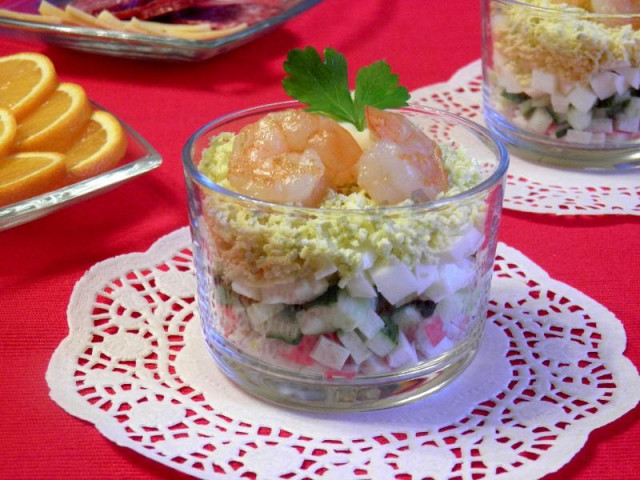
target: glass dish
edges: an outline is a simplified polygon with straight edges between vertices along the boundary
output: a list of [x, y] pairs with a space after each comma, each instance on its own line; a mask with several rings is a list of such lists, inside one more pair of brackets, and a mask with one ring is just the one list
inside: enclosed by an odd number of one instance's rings
[[[224, 132], [234, 132], [268, 113], [301, 106], [295, 101], [251, 108], [216, 119], [196, 132], [184, 147], [183, 156], [197, 279], [197, 295], [205, 340], [215, 360], [232, 381], [260, 398], [294, 408], [323, 411], [359, 411], [385, 408], [410, 402], [440, 389], [464, 370], [477, 351], [485, 322], [508, 155], [485, 129], [469, 121], [440, 110], [414, 106], [394, 110], [408, 117], [449, 153], [444, 154], [454, 178], [466, 182], [461, 192], [430, 202], [391, 207], [309, 208], [271, 203], [240, 195], [212, 181], [198, 169], [212, 138]], [[205, 166], [213, 159], [208, 152]]]
[[[284, 12], [259, 22], [241, 31], [213, 40], [189, 40], [99, 29], [64, 25], [52, 25], [23, 20], [0, 17], [0, 34], [23, 40], [38, 40], [49, 44], [87, 52], [129, 58], [180, 61], [198, 61], [207, 59], [253, 40], [317, 4], [321, 0], [286, 0]], [[2, 8], [22, 13], [37, 13], [40, 0], [10, 0], [2, 3]], [[64, 0], [51, 2], [58, 6], [68, 3]]]
[[640, 40], [640, 14], [603, 14], [559, 3], [578, 5], [581, 1], [553, 2], [546, 0], [483, 0], [483, 49], [484, 113], [488, 126], [507, 142], [514, 153], [528, 160], [574, 168], [604, 169], [629, 167], [640, 163], [640, 60], [636, 46]]
[[[162, 162], [162, 158], [152, 146], [126, 123], [118, 119], [125, 130], [127, 135], [128, 145], [125, 156], [118, 167], [101, 174], [56, 190], [9, 205], [0, 208], [0, 231], [5, 230], [50, 214], [57, 210], [108, 190], [160, 166]], [[93, 102], [94, 109], [107, 110]]]

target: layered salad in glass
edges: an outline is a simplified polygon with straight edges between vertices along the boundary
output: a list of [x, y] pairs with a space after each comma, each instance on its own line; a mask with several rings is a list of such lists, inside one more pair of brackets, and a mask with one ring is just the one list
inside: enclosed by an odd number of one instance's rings
[[624, 145], [640, 138], [640, 3], [636, 0], [486, 0], [485, 5], [485, 96], [488, 108], [516, 128], [555, 141], [592, 147]]
[[[434, 117], [434, 112], [405, 106], [409, 96], [385, 62], [377, 62], [359, 71], [354, 92], [347, 89], [345, 57], [331, 49], [324, 50], [324, 62], [313, 48], [291, 51], [285, 63], [285, 90], [307, 108], [280, 105], [268, 108], [234, 131], [218, 131], [209, 137], [196, 169], [214, 183], [215, 189], [195, 191], [191, 209], [195, 243], [201, 250], [199, 270], [207, 272], [198, 289], [206, 326], [233, 350], [265, 364], [326, 379], [370, 377], [435, 364], [453, 352], [474, 353], [484, 324], [502, 194], [501, 175], [489, 183], [482, 163], [459, 145], [435, 140], [418, 126], [420, 117]], [[476, 187], [475, 194], [464, 195]]]

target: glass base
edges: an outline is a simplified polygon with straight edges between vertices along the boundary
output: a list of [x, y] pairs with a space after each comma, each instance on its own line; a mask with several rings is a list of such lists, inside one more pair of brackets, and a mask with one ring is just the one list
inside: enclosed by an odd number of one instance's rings
[[484, 109], [487, 126], [505, 143], [512, 154], [524, 160], [536, 163], [581, 170], [619, 170], [640, 169], [640, 141], [633, 141], [622, 144], [586, 145], [570, 143], [536, 134], [519, 129], [511, 124], [501, 115], [485, 105]]
[[395, 407], [416, 401], [433, 393], [447, 385], [463, 372], [476, 355], [479, 346], [482, 330], [478, 329], [474, 334], [443, 355], [432, 360], [406, 370], [381, 375], [352, 378], [334, 377], [330, 379], [320, 375], [305, 374], [272, 366], [245, 355], [218, 335], [208, 330], [205, 324], [205, 341], [212, 355], [227, 377], [249, 394], [278, 405], [306, 411], [345, 412], [368, 411]]

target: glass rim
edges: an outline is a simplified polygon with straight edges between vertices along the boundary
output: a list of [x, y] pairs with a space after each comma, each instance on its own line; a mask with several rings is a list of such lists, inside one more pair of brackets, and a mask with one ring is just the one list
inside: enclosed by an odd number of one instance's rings
[[640, 19], [640, 12], [634, 13], [603, 13], [591, 12], [575, 6], [565, 4], [561, 4], [546, 6], [533, 5], [521, 0], [482, 0], [486, 3], [497, 3], [508, 4], [550, 14], [574, 15], [586, 18], [615, 19]]
[[[509, 155], [507, 149], [498, 136], [487, 128], [468, 119], [444, 110], [416, 103], [410, 103], [405, 106], [388, 110], [427, 114], [433, 117], [443, 118], [452, 123], [462, 126], [484, 140], [485, 145], [489, 146], [496, 157], [498, 162], [493, 172], [485, 179], [469, 189], [454, 195], [416, 204], [387, 206], [383, 205], [370, 208], [358, 208], [348, 209], [349, 213], [366, 212], [400, 212], [408, 210], [435, 210], [445, 206], [458, 204], [481, 193], [490, 189], [501, 181], [506, 175], [509, 163]], [[252, 114], [274, 110], [280, 110], [290, 107], [304, 107], [302, 103], [296, 100], [287, 100], [250, 107], [220, 116], [202, 126], [189, 137], [182, 150], [182, 163], [186, 174], [200, 185], [208, 189], [232, 199], [254, 205], [261, 208], [291, 209], [300, 212], [345, 212], [346, 209], [309, 207], [272, 202], [241, 194], [223, 187], [198, 170], [192, 158], [193, 149], [197, 140], [214, 127]]]

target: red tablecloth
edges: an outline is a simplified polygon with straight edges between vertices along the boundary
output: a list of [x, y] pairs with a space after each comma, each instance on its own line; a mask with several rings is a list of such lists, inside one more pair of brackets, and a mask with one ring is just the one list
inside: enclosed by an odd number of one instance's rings
[[[247, 45], [202, 63], [156, 63], [99, 56], [1, 38], [0, 56], [27, 50], [46, 53], [54, 62], [61, 80], [80, 83], [94, 100], [118, 114], [144, 136], [164, 156], [162, 167], [118, 188], [28, 224], [0, 233], [0, 412], [0, 477], [9, 479], [72, 478], [111, 479], [181, 478], [176, 472], [108, 441], [90, 425], [67, 414], [49, 398], [44, 375], [52, 352], [67, 334], [66, 307], [75, 282], [95, 263], [116, 255], [146, 250], [156, 239], [188, 223], [180, 151], [189, 135], [206, 122], [229, 111], [286, 98], [280, 86], [283, 60], [289, 48], [312, 45], [319, 49], [331, 45], [347, 55], [352, 70], [384, 57], [409, 89], [447, 80], [456, 70], [480, 56], [480, 13], [477, 1], [438, 2], [421, 0], [352, 2], [327, 0], [279, 29]], [[640, 366], [640, 216], [560, 217], [505, 211], [498, 239], [522, 251], [555, 279], [568, 283], [609, 308], [624, 324], [628, 336], [627, 357]], [[640, 411], [639, 407], [620, 419], [592, 433], [586, 445], [567, 466], [546, 479], [638, 479], [640, 468]]]

